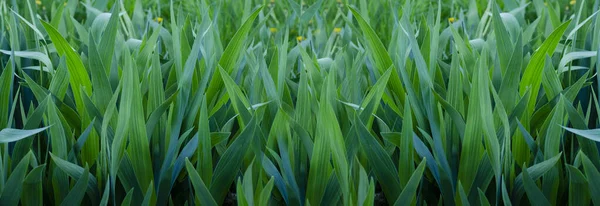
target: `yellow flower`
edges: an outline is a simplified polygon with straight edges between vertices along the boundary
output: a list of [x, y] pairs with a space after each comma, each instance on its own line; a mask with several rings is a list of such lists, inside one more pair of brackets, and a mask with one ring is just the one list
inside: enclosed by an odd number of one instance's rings
[[162, 23], [163, 19], [164, 18], [158, 17], [154, 19], [159, 23]]
[[334, 34], [335, 33], [339, 34], [340, 33], [342, 29], [338, 27], [334, 28], [333, 32], [334, 30]]
[[451, 23], [455, 22], [457, 20], [453, 17], [449, 17], [451, 18], [448, 18], [448, 21]]
[[268, 30], [272, 33], [273, 33], [277, 32], [277, 28], [274, 28], [272, 27]]
[[36, 0], [35, 2], [37, 5], [41, 5], [42, 4], [41, 0]]
[[300, 41], [299, 42], [304, 40], [306, 39], [302, 36], [298, 36], [296, 39], [298, 40], [296, 41]]
[[571, 0], [569, 4], [571, 5], [575, 5], [576, 4], [576, 0]]
[[63, 5], [63, 7], [66, 7], [67, 6], [67, 2], [64, 2]]

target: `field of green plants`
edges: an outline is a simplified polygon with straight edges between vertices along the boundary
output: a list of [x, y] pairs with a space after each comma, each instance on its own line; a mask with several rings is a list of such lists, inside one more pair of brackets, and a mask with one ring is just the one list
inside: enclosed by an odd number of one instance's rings
[[600, 0], [165, 0], [0, 0], [0, 205], [395, 205], [600, 205], [600, 123], [599, 118]]

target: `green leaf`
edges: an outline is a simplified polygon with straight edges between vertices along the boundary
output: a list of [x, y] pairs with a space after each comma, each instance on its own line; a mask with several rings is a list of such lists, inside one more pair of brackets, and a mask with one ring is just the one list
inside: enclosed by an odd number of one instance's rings
[[133, 196], [134, 188], [131, 188], [126, 194], [126, 195], [121, 204], [121, 206], [129, 206], [131, 203]]
[[590, 200], [590, 195], [589, 190], [581, 190], [581, 188], [588, 188], [588, 182], [586, 178], [580, 170], [575, 167], [570, 165], [566, 165], [567, 170], [569, 175], [569, 205], [582, 205], [589, 204]]
[[78, 205], [80, 205], [83, 198], [85, 194], [87, 185], [88, 185], [88, 179], [90, 174], [88, 168], [86, 168], [83, 173], [81, 177], [77, 180], [77, 182], [70, 191], [61, 204], [61, 206]]
[[499, 167], [499, 150], [498, 141], [494, 131], [490, 96], [489, 93], [489, 79], [486, 58], [487, 54], [485, 49], [478, 61], [479, 66], [473, 70], [472, 85], [469, 98], [468, 114], [466, 123], [465, 134], [462, 143], [462, 149], [460, 157], [458, 173], [458, 178], [462, 183], [466, 193], [470, 193], [472, 184], [475, 179], [480, 162], [484, 152], [482, 139], [485, 144], [493, 166]]
[[394, 205], [401, 205], [412, 204], [413, 201], [414, 203], [415, 196], [417, 192], [417, 188], [422, 178], [426, 163], [426, 159], [423, 159], [419, 165], [416, 169], [412, 174], [409, 180], [406, 185], [403, 189], [401, 194], [398, 197]]
[[[538, 206], [551, 205], [550, 203], [539, 188], [538, 187], [534, 181], [530, 176], [528, 171], [527, 170], [523, 170], [523, 177], [524, 187], [529, 199], [531, 204], [534, 205]], [[523, 165], [523, 168], [525, 168], [525, 165]]]
[[[518, 87], [522, 68], [523, 56], [523, 47], [522, 38], [520, 34], [513, 49], [511, 55], [510, 60], [507, 66], [507, 70], [503, 76], [501, 85], [498, 93], [501, 100], [506, 109], [507, 113], [511, 113], [515, 108], [517, 104], [517, 99], [519, 98], [518, 91]], [[508, 71], [509, 67], [512, 70]]]
[[268, 205], [270, 197], [271, 197], [272, 191], [274, 184], [274, 177], [271, 177], [270, 179], [261, 191], [259, 197], [258, 202], [257, 200], [257, 205]]
[[[80, 166], [67, 161], [60, 158], [52, 153], [50, 153], [50, 155], [55, 164], [64, 172], [69, 176], [75, 179], [81, 179], [85, 172], [85, 169]], [[94, 199], [96, 199], [99, 197], [95, 197], [99, 194], [97, 180], [94, 176], [90, 176], [88, 181], [87, 182], [87, 188], [86, 190], [90, 196]]]
[[524, 72], [522, 80], [519, 85], [519, 91], [522, 96], [528, 89], [531, 90], [529, 104], [526, 111], [527, 116], [531, 115], [533, 112], [542, 79], [543, 71], [546, 60], [546, 55], [552, 56], [562, 36], [572, 20], [568, 20], [560, 26], [555, 30], [550, 35], [543, 43], [537, 51], [532, 55], [531, 59], [526, 68]]
[[221, 156], [214, 170], [213, 176], [210, 187], [211, 194], [212, 194], [218, 204], [222, 203], [229, 188], [241, 166], [242, 160], [255, 134], [255, 128], [257, 123], [256, 117], [253, 117], [240, 134]]
[[592, 198], [592, 202], [595, 204], [600, 204], [600, 185], [595, 183], [600, 182], [600, 173], [590, 160], [585, 154], [581, 153], [580, 153], [582, 157], [583, 161], [583, 165], [584, 169], [588, 182], [589, 191]]
[[[351, 12], [356, 19], [359, 25], [368, 44], [369, 53], [371, 54], [374, 61], [376, 69], [378, 69], [380, 73], [385, 73], [383, 72], [389, 68], [392, 68], [391, 78], [388, 82], [388, 87], [396, 96], [396, 97], [400, 99], [400, 103], [403, 104], [405, 95], [404, 94], [405, 90], [400, 79], [396, 69], [393, 64], [392, 59], [374, 30], [372, 28], [357, 11], [352, 8], [348, 7]], [[393, 102], [387, 101], [386, 100], [386, 104], [395, 105]]]
[[110, 66], [112, 63], [113, 56], [115, 49], [115, 45], [117, 44], [116, 35], [118, 33], [119, 19], [119, 7], [115, 4], [112, 9], [112, 12], [104, 30], [101, 37], [98, 49], [98, 52], [101, 56], [101, 61], [104, 66], [105, 72], [109, 73]]
[[189, 175], [190, 181], [191, 181], [194, 188], [196, 198], [199, 200], [201, 205], [214, 206], [218, 205], [217, 204], [213, 198], [213, 197], [208, 189], [198, 174], [190, 161], [186, 158], [185, 161], [186, 165], [186, 169]]
[[43, 63], [46, 67], [51, 68], [48, 70], [53, 71], [53, 65], [49, 57], [45, 54], [40, 52], [28, 51], [14, 51], [0, 50], [0, 53], [3, 53], [7, 55], [13, 55], [14, 53], [14, 56], [19, 57], [33, 59], [37, 60]]
[[387, 182], [381, 186], [389, 203], [390, 202], [394, 202], [398, 198], [401, 193], [400, 181], [396, 171], [395, 166], [390, 157], [376, 139], [369, 132], [362, 121], [355, 118], [356, 125], [355, 128], [359, 136], [360, 143], [365, 152], [367, 157], [373, 168], [374, 173], [378, 180]]
[[[535, 181], [552, 168], [553, 168], [555, 164], [559, 161], [562, 154], [562, 153], [559, 154], [549, 159], [534, 165], [526, 169], [529, 176], [532, 180], [533, 181]], [[514, 186], [514, 193], [516, 196], [516, 200], [520, 200], [524, 192], [524, 188], [523, 171], [522, 173], [518, 175], [515, 179]]]
[[[242, 53], [243, 46], [254, 21], [262, 9], [264, 7], [260, 7], [253, 12], [244, 23], [238, 30], [234, 35], [224, 51], [222, 56], [219, 61], [219, 65], [229, 74], [233, 72], [238, 60]], [[215, 71], [206, 92], [206, 96], [209, 102], [213, 102], [217, 96], [217, 95], [223, 84], [221, 76], [221, 72]]]
[[[500, 14], [498, 6], [494, 4], [493, 9], [493, 17], [492, 15], [494, 32], [496, 40], [497, 49], [497, 53], [499, 57], [502, 70], [502, 74], [505, 75], [507, 71], [511, 56], [511, 52], [513, 51], [512, 43], [508, 32], [505, 27]], [[517, 46], [520, 45], [516, 45], [518, 49], [523, 49]]]
[[[212, 183], [211, 181], [213, 174], [213, 161], [212, 150], [213, 146], [212, 142], [213, 138], [210, 132], [208, 113], [206, 98], [203, 96], [200, 108], [200, 113], [198, 121], [198, 135], [201, 137], [198, 142], [198, 161], [203, 162], [199, 166], [198, 171], [200, 174], [202, 181], [209, 185]], [[222, 135], [222, 141], [230, 135]], [[219, 140], [215, 142], [220, 142]]]
[[456, 201], [460, 201], [458, 205], [469, 206], [470, 206], [467, 195], [464, 189], [460, 180], [458, 182], [458, 196], [461, 198], [456, 198]]
[[367, 95], [363, 100], [361, 104], [361, 108], [366, 108], [359, 113], [362, 121], [367, 123], [366, 124], [369, 129], [372, 124], [374, 118], [373, 114], [377, 111], [378, 107], [381, 103], [381, 99], [385, 91], [385, 87], [388, 82], [391, 72], [393, 68], [388, 68], [384, 74], [379, 78]]
[[242, 129], [250, 120], [252, 116], [248, 110], [250, 106], [249, 102], [240, 89], [231, 77], [220, 67], [218, 73], [220, 73], [226, 88], [229, 97], [231, 101], [236, 114], [239, 114]]
[[600, 129], [596, 129], [582, 130], [561, 126], [562, 127], [568, 131], [578, 135], [586, 138], [593, 141], [600, 142]]
[[23, 184], [23, 191], [21, 195], [21, 205], [43, 205], [43, 190], [42, 185], [46, 164], [43, 164], [33, 168], [25, 178]]
[[14, 169], [11, 174], [8, 178], [5, 184], [9, 187], [4, 187], [0, 196], [0, 205], [17, 205], [19, 201], [23, 187], [23, 183], [26, 173], [27, 175], [28, 166], [30, 162], [30, 158], [33, 156], [33, 152], [30, 151], [19, 163]]
[[51, 126], [47, 126], [47, 127], [29, 130], [24, 130], [9, 128], [2, 129], [0, 132], [0, 143], [4, 143], [15, 142], [20, 140], [37, 134], [49, 128]]
[[304, 22], [308, 22], [319, 10], [320, 9], [323, 2], [323, 0], [317, 0], [316, 2], [305, 10], [304, 11], [300, 17], [300, 20]]
[[85, 116], [85, 110], [82, 98], [81, 89], [90, 96], [92, 90], [92, 86], [86, 69], [79, 55], [75, 51], [56, 29], [51, 25], [44, 21], [40, 21], [46, 30], [52, 41], [57, 51], [60, 56], [66, 56], [67, 64], [67, 68], [69, 72], [70, 83], [78, 111], [80, 115]]
[[410, 105], [410, 101], [406, 101], [404, 107], [404, 118], [402, 124], [402, 132], [400, 138], [400, 142], [398, 146], [400, 150], [399, 165], [398, 173], [403, 175], [400, 175], [400, 182], [402, 186], [405, 186], [410, 180], [407, 174], [413, 174], [415, 169], [414, 164], [414, 156], [413, 158], [414, 151], [412, 138], [413, 134], [413, 129], [412, 114]]
[[5, 128], [9, 126], [7, 124], [10, 118], [8, 109], [12, 98], [11, 96], [13, 83], [14, 70], [15, 66], [13, 63], [14, 59], [11, 58], [6, 65], [2, 72], [0, 76], [0, 109], [0, 124], [0, 128]]

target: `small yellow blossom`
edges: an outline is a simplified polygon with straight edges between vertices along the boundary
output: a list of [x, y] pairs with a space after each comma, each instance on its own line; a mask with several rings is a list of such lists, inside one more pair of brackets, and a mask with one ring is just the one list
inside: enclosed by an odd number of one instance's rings
[[335, 33], [339, 34], [340, 33], [342, 29], [338, 27], [334, 28], [333, 32], [334, 30], [334, 34]]
[[272, 33], [273, 33], [277, 32], [277, 28], [272, 27], [268, 30]]
[[66, 7], [67, 6], [67, 2], [64, 2], [63, 5], [63, 7]]
[[36, 5], [41, 5], [42, 4], [41, 0], [37, 0], [35, 1]]
[[455, 22], [457, 20], [453, 17], [449, 17], [451, 18], [448, 18], [448, 21], [451, 23]]
[[154, 19], [159, 23], [162, 23], [163, 19], [164, 18], [158, 17]]
[[569, 4], [571, 5], [575, 5], [576, 4], [576, 0], [571, 0]]
[[296, 41], [300, 41], [299, 42], [304, 40], [306, 39], [302, 36], [298, 36], [296, 39], [298, 40]]
[[565, 10], [569, 10], [570, 8], [571, 7], [567, 6], [566, 5]]
[[275, 0], [270, 0], [270, 3], [275, 3]]

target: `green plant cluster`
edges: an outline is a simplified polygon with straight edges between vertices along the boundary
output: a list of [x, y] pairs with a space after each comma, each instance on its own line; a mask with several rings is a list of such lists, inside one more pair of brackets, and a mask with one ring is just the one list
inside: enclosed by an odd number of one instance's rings
[[176, 0], [1, 0], [0, 5], [0, 205], [376, 205], [600, 205], [599, 100], [600, 25], [599, 0]]

